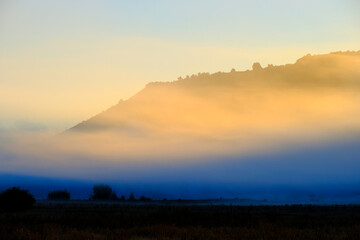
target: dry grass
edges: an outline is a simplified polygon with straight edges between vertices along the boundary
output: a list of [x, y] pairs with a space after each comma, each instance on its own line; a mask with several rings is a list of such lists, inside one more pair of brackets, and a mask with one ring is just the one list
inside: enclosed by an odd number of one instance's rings
[[112, 239], [125, 239], [140, 240], [159, 239], [164, 240], [173, 239], [177, 240], [194, 239], [247, 239], [251, 240], [278, 239], [308, 240], [327, 239], [335, 240], [340, 239], [360, 239], [360, 206], [263, 206], [251, 207], [229, 206], [159, 206], [149, 205], [137, 206], [133, 205], [61, 204], [53, 206], [40, 206], [28, 212], [10, 213], [1, 213], [0, 218], [0, 239], [14, 239], [73, 240], [89, 239], [93, 240]]

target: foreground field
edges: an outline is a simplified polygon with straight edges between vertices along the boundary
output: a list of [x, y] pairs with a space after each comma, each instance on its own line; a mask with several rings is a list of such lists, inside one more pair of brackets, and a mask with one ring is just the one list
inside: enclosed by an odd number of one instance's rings
[[169, 204], [165, 205], [155, 204], [105, 204], [99, 203], [74, 202], [70, 203], [40, 203], [33, 209], [27, 212], [9, 213], [0, 213], [0, 239], [45, 239], [49, 240], [74, 239], [78, 240], [85, 239], [200, 239], [283, 239], [305, 239], [309, 240], [316, 239], [360, 239], [360, 206], [315, 206], [307, 205], [285, 206], [200, 206], [194, 206], [178, 204]]

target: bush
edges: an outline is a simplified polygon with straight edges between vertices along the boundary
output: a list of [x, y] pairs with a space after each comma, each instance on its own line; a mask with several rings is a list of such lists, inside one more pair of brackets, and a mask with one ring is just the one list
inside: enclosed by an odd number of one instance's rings
[[128, 201], [135, 201], [136, 200], [134, 194], [131, 192], [129, 196]]
[[93, 193], [91, 197], [90, 198], [94, 200], [115, 200], [117, 199], [117, 195], [116, 194], [112, 189], [110, 186], [102, 184], [98, 185], [95, 185], [93, 188]]
[[151, 201], [151, 198], [145, 196], [141, 196], [139, 200], [142, 201]]
[[253, 71], [257, 71], [262, 70], [262, 66], [259, 64], [261, 63], [255, 62], [252, 66]]
[[21, 189], [17, 187], [13, 187], [13, 188], [8, 189], [0, 193], [0, 209], [8, 211], [14, 211], [25, 210], [29, 209], [33, 206], [35, 202], [35, 198], [26, 190], [21, 190]]
[[70, 193], [66, 190], [55, 190], [57, 191], [53, 191], [48, 194], [48, 199], [51, 200], [70, 200]]

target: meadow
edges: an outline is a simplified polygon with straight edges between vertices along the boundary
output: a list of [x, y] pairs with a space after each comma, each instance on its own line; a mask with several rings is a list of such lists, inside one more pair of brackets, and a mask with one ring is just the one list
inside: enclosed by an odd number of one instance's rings
[[107, 239], [131, 239], [135, 240], [154, 239], [208, 239], [247, 239], [251, 240], [276, 239], [310, 240], [314, 239], [360, 239], [360, 205], [334, 205], [330, 206], [306, 205], [256, 206], [210, 205], [203, 204], [197, 205], [180, 201], [154, 201], [150, 203], [142, 202], [131, 203], [127, 202], [121, 204], [113, 202], [79, 201], [58, 202], [54, 201], [42, 201], [36, 203], [35, 207], [29, 210], [20, 212], [0, 212], [0, 239], [55, 240], [67, 239], [72, 240], [90, 239], [94, 240]]

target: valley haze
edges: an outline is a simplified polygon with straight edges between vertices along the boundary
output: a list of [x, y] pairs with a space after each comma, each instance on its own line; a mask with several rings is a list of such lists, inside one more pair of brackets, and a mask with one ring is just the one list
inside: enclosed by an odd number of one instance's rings
[[135, 192], [139, 195], [147, 195], [155, 199], [170, 198], [200, 199], [209, 198], [246, 198], [288, 201], [320, 200], [360, 202], [360, 147], [360, 50], [303, 56], [292, 64], [263, 66], [255, 62], [251, 70], [210, 73], [205, 72], [181, 77], [173, 82], [153, 82], [133, 96], [59, 134], [50, 134], [46, 131], [20, 131], [16, 132], [2, 131], [0, 137], [0, 149], [1, 189], [5, 188], [12, 184], [24, 186], [33, 190], [38, 198], [44, 198], [47, 191], [65, 186], [73, 191], [76, 198], [86, 198], [93, 183], [108, 183], [118, 190], [120, 195]]

